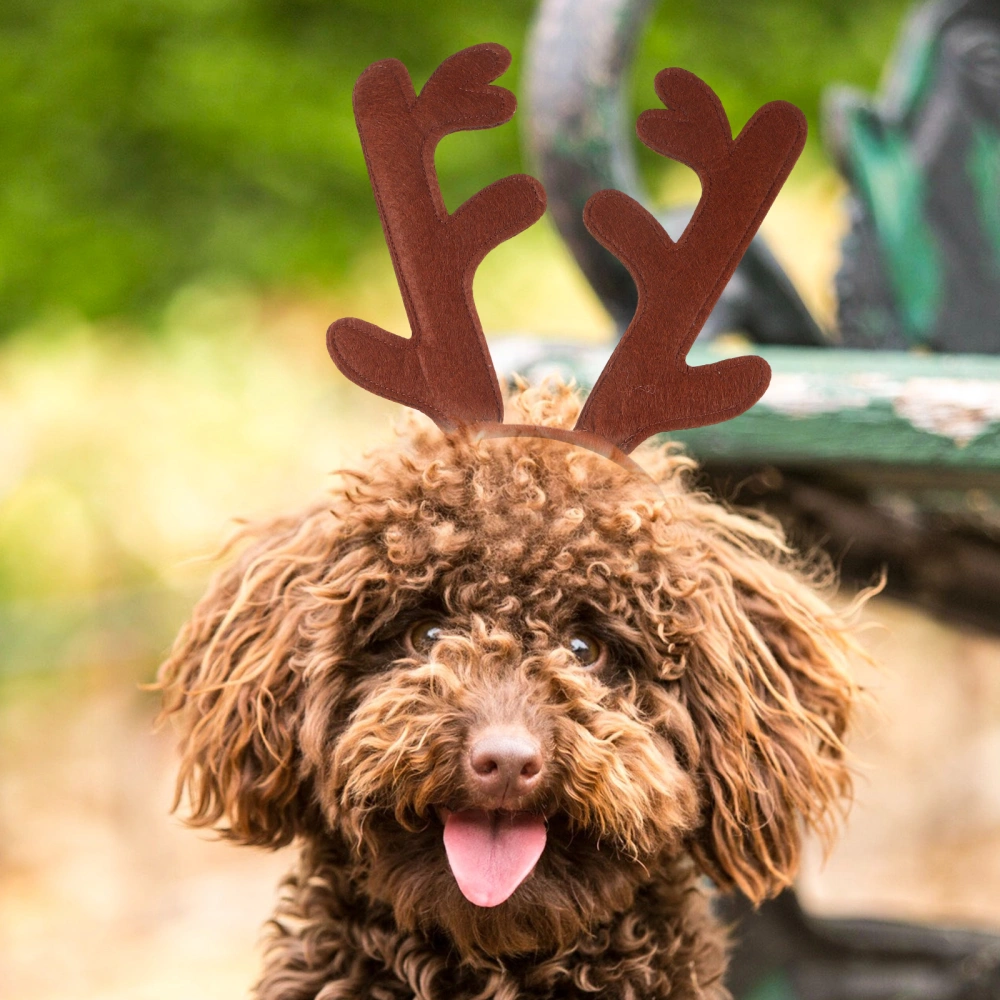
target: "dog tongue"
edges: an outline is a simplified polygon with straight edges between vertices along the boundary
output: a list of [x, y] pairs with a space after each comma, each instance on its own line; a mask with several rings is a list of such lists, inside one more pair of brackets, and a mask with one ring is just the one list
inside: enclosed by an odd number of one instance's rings
[[444, 830], [444, 843], [450, 866], [461, 891], [470, 902], [482, 907], [494, 907], [505, 901], [531, 872], [545, 847], [546, 829], [543, 817], [524, 813], [502, 813], [479, 810], [467, 810], [446, 815]]

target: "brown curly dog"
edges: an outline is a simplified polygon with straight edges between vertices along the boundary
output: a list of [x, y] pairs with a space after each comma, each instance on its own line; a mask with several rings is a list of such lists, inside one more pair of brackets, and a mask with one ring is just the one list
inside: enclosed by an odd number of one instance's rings
[[[851, 785], [841, 742], [857, 692], [848, 670], [857, 648], [847, 619], [817, 595], [830, 578], [802, 570], [773, 523], [734, 513], [689, 487], [693, 463], [665, 446], [636, 452], [650, 479], [577, 446], [539, 438], [472, 439], [411, 416], [397, 445], [380, 452], [315, 507], [242, 532], [241, 555], [211, 585], [161, 671], [165, 715], [177, 715], [185, 742], [178, 795], [186, 791], [193, 825], [218, 827], [237, 843], [275, 847], [297, 840], [302, 854], [276, 912], [259, 1000], [359, 998], [724, 998], [725, 933], [713, 918], [703, 876], [758, 900], [789, 884], [799, 861], [802, 826], [829, 836]], [[571, 427], [580, 407], [575, 392], [554, 386], [520, 391], [508, 405], [514, 422]]]

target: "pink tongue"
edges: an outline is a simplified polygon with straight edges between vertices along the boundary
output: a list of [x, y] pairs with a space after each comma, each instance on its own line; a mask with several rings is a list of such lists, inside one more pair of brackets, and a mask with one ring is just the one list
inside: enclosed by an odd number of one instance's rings
[[531, 872], [545, 847], [546, 829], [543, 817], [524, 813], [501, 813], [478, 810], [468, 810], [447, 815], [444, 830], [444, 843], [450, 866], [461, 891], [470, 902], [482, 907], [494, 907], [505, 901]]

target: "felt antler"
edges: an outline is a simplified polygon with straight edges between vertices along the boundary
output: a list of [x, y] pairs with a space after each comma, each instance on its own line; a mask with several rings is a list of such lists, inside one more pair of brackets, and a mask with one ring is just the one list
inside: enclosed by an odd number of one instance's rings
[[489, 251], [535, 222], [545, 209], [545, 194], [538, 182], [524, 174], [506, 177], [476, 194], [449, 216], [434, 171], [434, 149], [443, 136], [457, 130], [495, 127], [509, 120], [516, 106], [511, 92], [489, 84], [509, 66], [510, 54], [501, 45], [483, 44], [463, 50], [441, 64], [417, 97], [405, 67], [394, 59], [373, 64], [360, 77], [354, 91], [355, 116], [383, 228], [413, 333], [407, 340], [359, 319], [341, 319], [330, 326], [326, 339], [331, 358], [348, 378], [376, 394], [420, 409], [444, 428], [475, 427], [484, 435], [536, 435], [576, 442], [622, 461], [644, 439], [660, 431], [702, 426], [732, 418], [756, 403], [770, 382], [770, 367], [753, 355], [691, 368], [684, 358], [803, 148], [806, 132], [805, 117], [791, 104], [773, 101], [759, 110], [735, 140], [720, 101], [708, 86], [686, 70], [666, 69], [656, 77], [656, 91], [667, 109], [643, 112], [636, 127], [641, 140], [653, 150], [692, 166], [702, 182], [702, 198], [687, 229], [675, 243], [645, 209], [621, 191], [600, 191], [587, 202], [583, 219], [594, 236], [627, 266], [640, 292], [635, 316], [592, 391], [573, 430], [503, 425], [503, 402], [471, 293], [475, 269]]
[[545, 194], [539, 182], [525, 175], [507, 176], [477, 193], [449, 216], [444, 203], [434, 167], [434, 151], [439, 140], [453, 131], [496, 127], [510, 119], [517, 105], [512, 92], [489, 84], [507, 70], [511, 54], [499, 44], [480, 44], [461, 51], [440, 64], [417, 97], [405, 67], [397, 60], [384, 60], [365, 69], [354, 89], [355, 117], [385, 236], [413, 334], [408, 340], [357, 318], [342, 319], [332, 324], [326, 336], [329, 353], [340, 370], [355, 383], [379, 395], [420, 409], [443, 427], [503, 420], [502, 397], [471, 294], [475, 269], [489, 251], [537, 221], [545, 209]]
[[627, 454], [653, 433], [721, 422], [745, 411], [762, 396], [770, 380], [770, 368], [761, 357], [747, 356], [692, 368], [685, 363], [686, 355], [802, 150], [806, 135], [805, 116], [791, 104], [779, 101], [762, 106], [734, 141], [728, 119], [715, 93], [692, 73], [672, 67], [656, 75], [656, 92], [667, 108], [641, 113], [637, 125], [638, 136], [650, 149], [693, 167], [702, 182], [702, 197], [684, 234], [675, 243], [646, 209], [620, 191], [605, 190], [588, 199], [583, 218], [590, 233], [625, 264], [635, 280], [639, 295], [635, 316], [591, 392], [575, 429], [605, 439]]

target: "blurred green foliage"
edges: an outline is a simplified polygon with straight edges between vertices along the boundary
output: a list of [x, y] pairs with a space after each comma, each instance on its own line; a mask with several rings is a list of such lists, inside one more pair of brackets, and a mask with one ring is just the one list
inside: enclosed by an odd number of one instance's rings
[[[342, 275], [356, 248], [378, 236], [378, 225], [351, 116], [349, 92], [357, 75], [369, 62], [392, 55], [405, 61], [419, 86], [442, 57], [476, 41], [497, 40], [512, 49], [516, 61], [505, 81], [516, 90], [523, 42], [535, 3], [525, 0], [475, 4], [443, 0], [5, 0], [0, 7], [0, 333], [56, 310], [96, 318], [123, 314], [150, 321], [177, 288], [193, 281], [230, 281], [258, 288], [328, 286]], [[821, 89], [834, 80], [873, 86], [907, 3], [902, 0], [667, 0], [659, 8], [636, 65], [637, 103], [651, 105], [651, 74], [668, 64], [684, 65], [709, 79], [739, 124], [763, 101], [781, 96], [801, 104], [815, 127]], [[518, 165], [517, 128], [446, 139], [438, 161], [449, 206]]]

